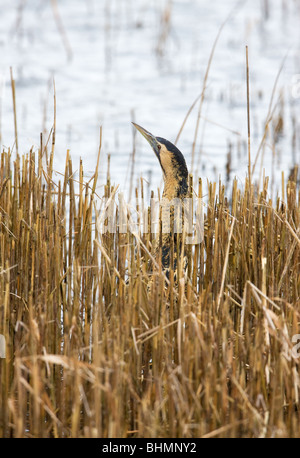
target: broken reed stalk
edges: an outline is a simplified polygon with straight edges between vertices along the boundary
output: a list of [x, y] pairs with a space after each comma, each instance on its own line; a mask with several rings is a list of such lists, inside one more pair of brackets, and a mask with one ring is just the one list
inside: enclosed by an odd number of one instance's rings
[[10, 67], [11, 82], [12, 94], [13, 105], [14, 121], [15, 139], [16, 151], [18, 155], [18, 139], [17, 120], [16, 102], [15, 85], [15, 81], [13, 77], [13, 74], [12, 67]]
[[[56, 96], [55, 81], [53, 78], [53, 118], [52, 137], [52, 143], [50, 157], [50, 162], [48, 165], [48, 176], [51, 180], [52, 177], [52, 173], [54, 156], [55, 147], [56, 133]], [[47, 149], [44, 150], [47, 151]], [[47, 160], [47, 155], [46, 158]]]
[[[255, 170], [259, 156], [261, 153], [262, 149], [265, 145], [269, 130], [269, 125], [273, 118], [276, 106], [276, 104], [274, 108], [273, 103], [276, 92], [278, 81], [284, 67], [284, 65], [288, 55], [288, 51], [282, 61], [282, 62], [275, 79], [269, 104], [267, 116], [266, 117], [264, 130], [262, 139], [261, 139], [255, 158], [253, 162], [252, 171], [252, 175], [254, 175]], [[262, 163], [261, 166], [260, 176], [259, 185], [261, 181], [261, 179]], [[264, 159], [262, 158], [261, 162]]]
[[[76, 180], [71, 159], [67, 152], [64, 175], [58, 183], [42, 178], [52, 176], [52, 170], [43, 171], [41, 151], [13, 159], [10, 150], [0, 155], [0, 332], [6, 339], [6, 359], [0, 359], [0, 437], [7, 437], [245, 437], [299, 437], [299, 358], [294, 348], [299, 331], [300, 301], [300, 252], [299, 233], [300, 219], [299, 192], [294, 181], [285, 182], [285, 199], [268, 200], [268, 178], [264, 179], [263, 188], [251, 193], [249, 178], [241, 190], [234, 179], [231, 190], [220, 183], [208, 183], [208, 195], [204, 202], [204, 240], [188, 249], [188, 278], [184, 280], [179, 263], [176, 279], [163, 273], [159, 257], [155, 253], [155, 234], [138, 230], [120, 230], [118, 209], [115, 205], [110, 217], [103, 210], [97, 184], [100, 150], [93, 182], [85, 183], [82, 162]], [[126, 227], [137, 212], [139, 220], [150, 213], [142, 188], [135, 191], [137, 201], [133, 215], [121, 220]], [[112, 188], [108, 174], [104, 195], [113, 202], [118, 200], [117, 187]], [[100, 223], [109, 224], [109, 217], [117, 223], [115, 232], [103, 229]], [[201, 197], [204, 191], [201, 179], [196, 193]]]
[[[216, 46], [222, 31], [227, 21], [229, 20], [231, 13], [221, 25], [219, 29], [216, 37], [210, 54], [206, 71], [204, 78], [202, 91], [200, 97], [200, 102], [198, 110], [193, 142], [192, 147], [192, 157], [190, 170], [193, 172], [195, 156], [196, 143], [197, 139], [201, 115], [205, 94], [209, 72], [214, 54]], [[179, 139], [179, 135], [182, 130], [182, 128], [176, 139], [176, 143]]]
[[62, 21], [58, 8], [57, 0], [51, 0], [51, 6], [52, 8], [55, 21], [58, 31], [61, 36], [62, 41], [67, 55], [68, 60], [71, 60], [73, 56], [73, 53], [68, 37]]
[[[137, 133], [135, 128], [132, 128], [133, 138], [133, 143], [131, 159], [130, 179], [129, 196], [129, 202], [130, 202], [132, 194], [133, 186], [134, 172], [135, 164], [136, 144], [136, 133]], [[134, 114], [134, 110], [132, 110], [131, 113], [131, 121], [134, 122], [135, 120]]]
[[[175, 144], [177, 144], [186, 122], [189, 116], [192, 111], [198, 100], [200, 100], [197, 116], [192, 147], [191, 158], [191, 163], [190, 170], [192, 174], [194, 171], [194, 167], [195, 157], [196, 145], [199, 129], [200, 122], [203, 105], [207, 86], [208, 78], [212, 62], [217, 44], [220, 36], [224, 27], [232, 16], [235, 10], [242, 4], [243, 4], [244, 0], [242, 0], [237, 2], [231, 10], [226, 18], [220, 26], [212, 47], [209, 57], [203, 81], [202, 90], [200, 94], [193, 103], [189, 109], [180, 128], [175, 140]], [[199, 169], [200, 159], [200, 150], [197, 163], [197, 169]]]
[[247, 144], [248, 148], [248, 174], [250, 185], [250, 187], [252, 182], [251, 169], [251, 155], [250, 142], [251, 138], [250, 133], [250, 97], [249, 92], [250, 94], [249, 85], [249, 72], [248, 51], [248, 46], [246, 46], [246, 77], [247, 97], [247, 124], [248, 142]]

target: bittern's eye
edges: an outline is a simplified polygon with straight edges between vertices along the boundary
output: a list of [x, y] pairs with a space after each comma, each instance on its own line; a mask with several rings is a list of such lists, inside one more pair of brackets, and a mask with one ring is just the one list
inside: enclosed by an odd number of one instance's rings
[[158, 150], [160, 150], [161, 149], [161, 145], [159, 143], [157, 146]]

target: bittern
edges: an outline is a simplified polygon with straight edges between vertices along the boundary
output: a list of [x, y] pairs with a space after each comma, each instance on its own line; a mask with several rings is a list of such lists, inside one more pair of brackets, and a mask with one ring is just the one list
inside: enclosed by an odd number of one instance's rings
[[[173, 202], [170, 208], [170, 219], [168, 219], [168, 232], [162, 229], [162, 265], [164, 269], [168, 271], [171, 263], [170, 254], [173, 250], [174, 258], [173, 269], [176, 270], [178, 256], [181, 252], [182, 248], [182, 238], [180, 234], [174, 230], [175, 219], [174, 218], [174, 202], [179, 199], [182, 203], [184, 198], [188, 197], [188, 171], [185, 160], [183, 155], [177, 147], [169, 141], [160, 137], [156, 137], [145, 129], [135, 123], [132, 123], [136, 128], [145, 138], [149, 143], [158, 159], [163, 173], [164, 187], [162, 198], [170, 202]], [[163, 219], [162, 227], [166, 226]]]

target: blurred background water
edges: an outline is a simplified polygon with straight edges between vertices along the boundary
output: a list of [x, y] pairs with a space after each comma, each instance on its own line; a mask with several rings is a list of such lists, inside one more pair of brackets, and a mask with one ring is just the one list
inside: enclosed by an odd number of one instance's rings
[[[12, 68], [16, 89], [19, 153], [26, 152], [33, 146], [35, 151], [39, 148], [41, 131], [45, 144], [53, 125], [53, 80], [56, 88], [56, 125], [55, 170], [62, 172], [67, 148], [76, 166], [82, 157], [87, 180], [94, 172], [99, 144], [99, 126], [103, 125], [103, 134], [100, 177], [103, 183], [107, 168], [107, 155], [111, 154], [110, 169], [112, 183], [120, 184], [120, 189], [128, 191], [132, 169], [134, 186], [141, 176], [154, 188], [161, 183], [160, 165], [146, 142], [141, 136], [136, 136], [135, 160], [133, 170], [131, 162], [134, 142], [133, 120], [154, 134], [174, 142], [189, 109], [202, 91], [208, 63], [216, 37], [220, 33], [209, 71], [195, 150], [193, 174], [215, 181], [220, 175], [224, 181], [237, 177], [242, 183], [247, 172], [247, 120], [245, 46], [249, 47], [250, 87], [251, 152], [254, 161], [265, 128], [271, 98], [273, 114], [264, 148], [260, 153], [255, 173], [256, 179], [264, 167], [274, 189], [280, 184], [281, 170], [288, 174], [292, 165], [299, 162], [300, 60], [300, 0], [251, 0], [238, 2], [233, 0], [77, 0], [0, 0], [0, 125], [1, 147], [6, 149], [14, 144], [14, 126], [10, 74]], [[188, 118], [177, 145], [184, 154], [191, 170], [192, 151], [199, 105], [199, 100]], [[276, 77], [278, 79], [272, 99]]]

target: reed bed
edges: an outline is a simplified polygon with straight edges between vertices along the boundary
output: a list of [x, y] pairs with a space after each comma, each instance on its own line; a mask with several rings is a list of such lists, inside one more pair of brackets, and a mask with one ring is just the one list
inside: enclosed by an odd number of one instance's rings
[[[82, 162], [76, 180], [71, 159], [67, 153], [64, 176], [57, 182], [53, 181], [52, 159], [47, 170], [43, 168], [42, 151], [14, 157], [9, 151], [1, 153], [0, 182], [0, 330], [6, 341], [6, 359], [0, 359], [0, 437], [88, 437], [121, 438], [270, 437], [300, 437], [299, 398], [300, 393], [299, 358], [296, 350], [300, 307], [300, 213], [297, 171], [282, 183], [282, 190], [273, 202], [268, 196], [268, 178], [264, 178], [262, 189], [258, 189], [247, 180], [241, 189], [236, 180], [227, 188], [221, 183], [209, 183], [204, 208], [204, 240], [188, 249], [188, 277], [175, 280], [164, 276], [159, 258], [154, 253], [154, 234], [119, 230], [103, 233], [99, 229], [103, 211], [99, 204], [102, 198], [117, 199], [118, 192], [108, 180], [100, 197], [97, 183], [99, 160], [95, 176], [85, 183]], [[136, 215], [149, 206], [141, 189], [136, 190]], [[203, 194], [201, 180], [194, 184], [190, 183], [199, 197]], [[119, 218], [117, 207], [113, 218]]]

